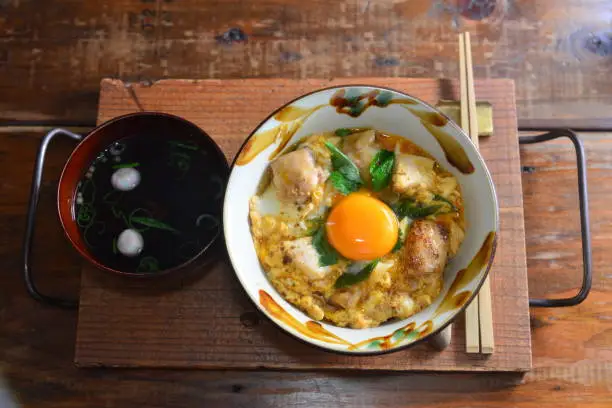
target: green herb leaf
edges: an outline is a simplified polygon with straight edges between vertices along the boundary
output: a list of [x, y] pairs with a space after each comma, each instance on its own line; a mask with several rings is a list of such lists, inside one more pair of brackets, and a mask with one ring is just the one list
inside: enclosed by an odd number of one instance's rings
[[359, 186], [360, 186], [364, 183], [361, 179], [359, 171], [357, 167], [351, 162], [350, 166], [346, 166], [340, 167], [335, 171], [337, 171], [343, 175], [346, 179], [354, 183]]
[[341, 194], [346, 195], [350, 194], [350, 193], [358, 190], [361, 184], [350, 180], [346, 178], [343, 174], [338, 171], [333, 171], [330, 177], [332, 184]]
[[336, 281], [334, 285], [335, 288], [342, 288], [356, 284], [363, 281], [367, 279], [375, 268], [378, 263], [378, 260], [374, 260], [366, 265], [362, 270], [355, 274], [347, 273], [342, 274]]
[[131, 168], [132, 168], [136, 167], [140, 165], [140, 163], [136, 162], [132, 163], [118, 164], [112, 166], [112, 169]]
[[331, 158], [334, 169], [349, 168], [353, 168], [359, 175], [359, 171], [355, 164], [339, 149], [333, 144], [329, 142], [325, 142], [326, 147], [330, 150], [331, 154]]
[[305, 227], [305, 229], [301, 235], [302, 236], [312, 236], [321, 226], [323, 222], [323, 217], [315, 217], [317, 218], [308, 219], [304, 221]]
[[167, 224], [161, 221], [146, 217], [130, 217], [130, 222], [134, 223], [133, 222], [153, 228], [155, 228], [170, 231], [174, 233], [179, 233], [179, 231]]
[[379, 191], [388, 186], [391, 180], [395, 161], [395, 152], [384, 150], [379, 150], [372, 160], [369, 167], [369, 171], [372, 178], [372, 184], [374, 191]]
[[159, 264], [158, 260], [154, 257], [150, 256], [145, 256], [147, 257], [142, 258], [136, 270], [137, 272], [146, 273], [151, 272], [155, 272], [159, 271]]
[[417, 219], [424, 218], [437, 212], [444, 206], [438, 205], [423, 206], [422, 204], [418, 203], [411, 199], [405, 199], [398, 204], [393, 207], [394, 212], [395, 212], [401, 220], [405, 217], [408, 217], [412, 219]]
[[403, 233], [401, 229], [398, 232], [398, 237], [396, 243], [392, 249], [391, 253], [392, 252], [395, 252], [399, 250], [403, 246], [404, 240]]
[[323, 267], [331, 265], [338, 263], [339, 256], [335, 249], [331, 246], [327, 240], [325, 230], [325, 225], [321, 225], [317, 231], [313, 234], [312, 241], [314, 247], [317, 251], [319, 255], [319, 265]]
[[345, 128], [339, 128], [335, 130], [335, 135], [342, 137], [347, 136], [353, 133], [351, 129]]
[[433, 196], [433, 200], [436, 201], [440, 201], [445, 203], [449, 205], [453, 213], [454, 212], [458, 212], [458, 208], [448, 199], [440, 195], [436, 194]]
[[334, 170], [332, 173], [331, 178], [332, 183], [337, 190], [343, 194], [349, 194], [350, 192], [357, 191], [363, 182], [360, 176], [359, 170], [355, 164], [341, 151], [334, 145], [328, 142], [325, 142], [326, 147], [330, 150], [331, 154], [332, 166]]

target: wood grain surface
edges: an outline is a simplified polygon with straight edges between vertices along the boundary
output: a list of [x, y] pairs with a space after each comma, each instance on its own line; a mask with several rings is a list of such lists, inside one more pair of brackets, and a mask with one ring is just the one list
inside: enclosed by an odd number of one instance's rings
[[[32, 166], [42, 133], [0, 130], [0, 269], [0, 370], [24, 407], [50, 408], [67, 407], [235, 407], [393, 407], [446, 408], [473, 407], [604, 408], [612, 405], [612, 254], [608, 248], [612, 233], [612, 213], [609, 202], [612, 192], [612, 134], [582, 134], [588, 156], [592, 223], [594, 272], [593, 291], [581, 306], [569, 308], [531, 310], [533, 369], [523, 377], [517, 374], [371, 373], [310, 371], [298, 372], [216, 370], [80, 369], [73, 365], [77, 313], [42, 306], [27, 296], [21, 278], [21, 246]], [[570, 142], [559, 140], [540, 145], [521, 146], [521, 153], [530, 295], [558, 297], [575, 293], [581, 266], [574, 158]], [[34, 249], [34, 270], [45, 292], [71, 297], [77, 295], [80, 284], [81, 260], [63, 236], [56, 213], [55, 194], [60, 171], [74, 145], [69, 141], [58, 140], [50, 149], [43, 185]]]
[[[81, 293], [75, 362], [80, 366], [143, 366], [147, 367], [254, 368], [258, 367], [298, 369], [313, 368], [400, 370], [527, 371], [531, 366], [523, 212], [513, 85], [511, 80], [483, 80], [476, 83], [477, 97], [493, 104], [495, 135], [482, 140], [481, 151], [493, 176], [500, 205], [500, 230], [498, 247], [491, 275], [494, 298], [496, 352], [490, 357], [466, 354], [463, 322], [454, 326], [453, 341], [448, 349], [440, 353], [423, 344], [406, 351], [377, 357], [342, 356], [321, 351], [297, 341], [283, 333], [255, 310], [241, 290], [227, 261], [196, 271], [187, 279], [170, 278], [157, 282], [139, 280], [129, 281], [106, 275], [85, 265], [81, 283]], [[120, 80], [104, 80], [101, 85], [99, 122], [142, 108], [172, 113], [193, 121], [215, 139], [231, 160], [251, 130], [275, 109], [302, 94], [324, 87], [347, 83], [383, 85], [407, 92], [433, 104], [440, 99], [457, 99], [458, 83], [432, 79], [358, 78], [349, 80], [227, 80], [215, 81], [167, 80], [148, 86], [133, 86], [129, 89]]]
[[534, 126], [540, 120], [580, 119], [585, 125], [612, 126], [608, 118], [612, 105], [612, 81], [609, 74], [612, 51], [610, 22], [611, 8], [608, 0], [312, 0], [109, 0], [89, 1], [67, 0], [0, 0], [0, 120], [54, 120], [92, 123], [96, 116], [99, 82], [102, 77], [112, 76], [137, 82], [168, 78], [242, 78], [246, 77], [327, 78], [353, 76], [458, 77], [457, 50], [457, 33], [466, 29], [472, 33], [475, 75], [481, 78], [514, 78], [516, 83], [519, 118]]

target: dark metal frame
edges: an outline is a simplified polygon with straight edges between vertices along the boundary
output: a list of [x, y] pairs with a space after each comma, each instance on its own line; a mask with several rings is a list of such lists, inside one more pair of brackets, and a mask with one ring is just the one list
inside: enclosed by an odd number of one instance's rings
[[556, 299], [530, 299], [528, 304], [532, 307], [560, 307], [573, 306], [578, 304], [585, 300], [591, 288], [592, 280], [592, 262], [590, 232], [588, 202], [587, 179], [586, 171], [587, 167], [585, 153], [582, 143], [576, 134], [572, 130], [566, 129], [554, 129], [544, 134], [532, 136], [527, 136], [519, 137], [519, 144], [533, 144], [545, 142], [563, 137], [569, 138], [572, 142], [576, 152], [578, 179], [579, 207], [581, 228], [583, 267], [583, 275], [581, 287], [578, 293], [574, 296], [570, 298]]
[[[563, 137], [569, 138], [575, 147], [577, 160], [579, 203], [582, 243], [583, 265], [583, 276], [580, 290], [574, 297], [562, 299], [530, 299], [529, 303], [530, 307], [563, 307], [576, 305], [584, 301], [590, 291], [592, 279], [592, 262], [588, 204], [587, 179], [586, 173], [587, 165], [583, 146], [577, 135], [569, 129], [551, 129], [546, 134], [519, 137], [519, 144], [532, 144], [544, 142]], [[78, 307], [78, 301], [64, 299], [46, 295], [39, 292], [33, 280], [31, 268], [31, 249], [37, 209], [46, 153], [50, 143], [57, 135], [64, 135], [78, 142], [82, 140], [83, 136], [61, 129], [54, 129], [45, 135], [41, 142], [34, 167], [23, 247], [23, 275], [26, 288], [29, 294], [36, 300], [49, 305], [67, 309], [74, 309]]]

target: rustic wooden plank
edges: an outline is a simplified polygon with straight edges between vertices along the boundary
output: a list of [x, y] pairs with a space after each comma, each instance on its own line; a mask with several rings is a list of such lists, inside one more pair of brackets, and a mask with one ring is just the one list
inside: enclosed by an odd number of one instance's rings
[[[138, 281], [128, 282], [87, 267], [83, 270], [75, 362], [80, 366], [96, 365], [218, 368], [347, 368], [389, 370], [486, 371], [527, 371], [531, 366], [530, 336], [528, 315], [523, 212], [513, 82], [508, 80], [484, 80], [477, 83], [477, 96], [493, 103], [495, 135], [482, 141], [481, 150], [493, 175], [501, 208], [501, 225], [500, 240], [491, 277], [494, 298], [496, 353], [490, 357], [466, 355], [465, 351], [464, 324], [455, 325], [451, 347], [438, 354], [423, 344], [399, 353], [368, 358], [335, 355], [321, 351], [286, 336], [265, 319], [259, 317], [238, 286], [230, 267], [225, 262], [203, 272], [203, 277], [185, 282], [178, 278], [157, 283]], [[434, 103], [443, 96], [455, 97], [458, 84], [432, 79], [357, 78], [349, 80], [224, 80], [220, 81], [166, 80], [147, 86], [135, 86], [128, 90], [122, 81], [106, 80], [101, 83], [99, 122], [139, 109], [166, 111], [192, 120], [213, 137], [231, 159], [252, 129], [274, 109], [306, 92], [342, 83], [369, 83], [397, 88]], [[249, 316], [261, 322], [255, 327], [249, 321]], [[170, 285], [181, 290], [162, 291]]]
[[[612, 330], [612, 304], [611, 297], [612, 255], [608, 249], [612, 233], [612, 212], [608, 201], [612, 193], [611, 134], [583, 134], [588, 157], [594, 256], [594, 290], [580, 307], [551, 310], [532, 309], [533, 370], [523, 377], [512, 374], [379, 373], [373, 374], [318, 371], [298, 372], [215, 370], [136, 370], [78, 369], [73, 364], [76, 313], [45, 307], [28, 298], [19, 279], [21, 240], [25, 217], [31, 171], [41, 133], [0, 134], [0, 174], [12, 174], [0, 182], [0, 266], [5, 273], [0, 274], [0, 348], [3, 354], [0, 369], [23, 406], [44, 408], [69, 407], [195, 407], [279, 407], [287, 408], [345, 406], [350, 407], [414, 407], [427, 408], [475, 406], [480, 407], [603, 408], [612, 405], [610, 338]], [[530, 290], [535, 296], [559, 296], [571, 294], [577, 283], [568, 280], [579, 273], [574, 269], [580, 266], [578, 218], [572, 209], [577, 207], [572, 153], [564, 143], [553, 143], [521, 147], [521, 156], [530, 173], [524, 172], [522, 177], [525, 193], [525, 219], [529, 258], [543, 258], [530, 263]], [[75, 293], [79, 283], [80, 260], [63, 237], [55, 211], [56, 180], [73, 144], [59, 142], [50, 149], [47, 171], [45, 175], [35, 247], [34, 267], [44, 289], [65, 295]], [[555, 250], [570, 252], [562, 260], [547, 260], [548, 244], [558, 240], [562, 245]], [[549, 201], [564, 212], [556, 213]], [[546, 272], [551, 279], [541, 278]]]
[[59, 119], [92, 123], [96, 115], [99, 79], [109, 76], [136, 81], [166, 78], [239, 78], [244, 77], [325, 78], [355, 76], [457, 77], [457, 30], [472, 31], [475, 75], [482, 78], [513, 78], [517, 84], [518, 111], [520, 119], [593, 119], [596, 126], [606, 122], [612, 103], [612, 82], [608, 73], [612, 44], [610, 39], [609, 4], [606, 0], [492, 0], [477, 2], [441, 0], [414, 0], [380, 1], [352, 0], [336, 1], [262, 0], [255, 2], [235, 0], [104, 0], [93, 2], [59, 0], [46, 4], [23, 0], [4, 1], [0, 5], [0, 119]]

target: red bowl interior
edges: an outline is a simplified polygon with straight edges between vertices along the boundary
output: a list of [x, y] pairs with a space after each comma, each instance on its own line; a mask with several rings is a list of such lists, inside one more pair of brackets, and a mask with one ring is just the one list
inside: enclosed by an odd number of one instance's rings
[[[61, 175], [58, 188], [58, 212], [62, 226], [69, 240], [81, 255], [102, 270], [123, 275], [136, 276], [143, 276], [143, 274], [116, 270], [101, 263], [93, 257], [85, 244], [77, 225], [73, 202], [75, 198], [77, 186], [90, 165], [97, 155], [112, 143], [128, 136], [146, 134], [152, 137], [168, 137], [189, 140], [198, 135], [203, 138], [203, 145], [210, 152], [224, 158], [219, 162], [226, 163], [224, 155], [216, 143], [202, 130], [190, 122], [176, 116], [154, 112], [141, 112], [127, 115], [116, 118], [104, 123], [92, 131], [79, 143], [70, 156]], [[193, 261], [205, 252], [214, 243], [212, 242], [198, 254], [188, 261], [176, 267], [161, 271], [155, 275], [168, 273], [182, 268]], [[218, 170], [226, 179], [229, 172], [229, 167], [227, 163], [224, 169]]]

